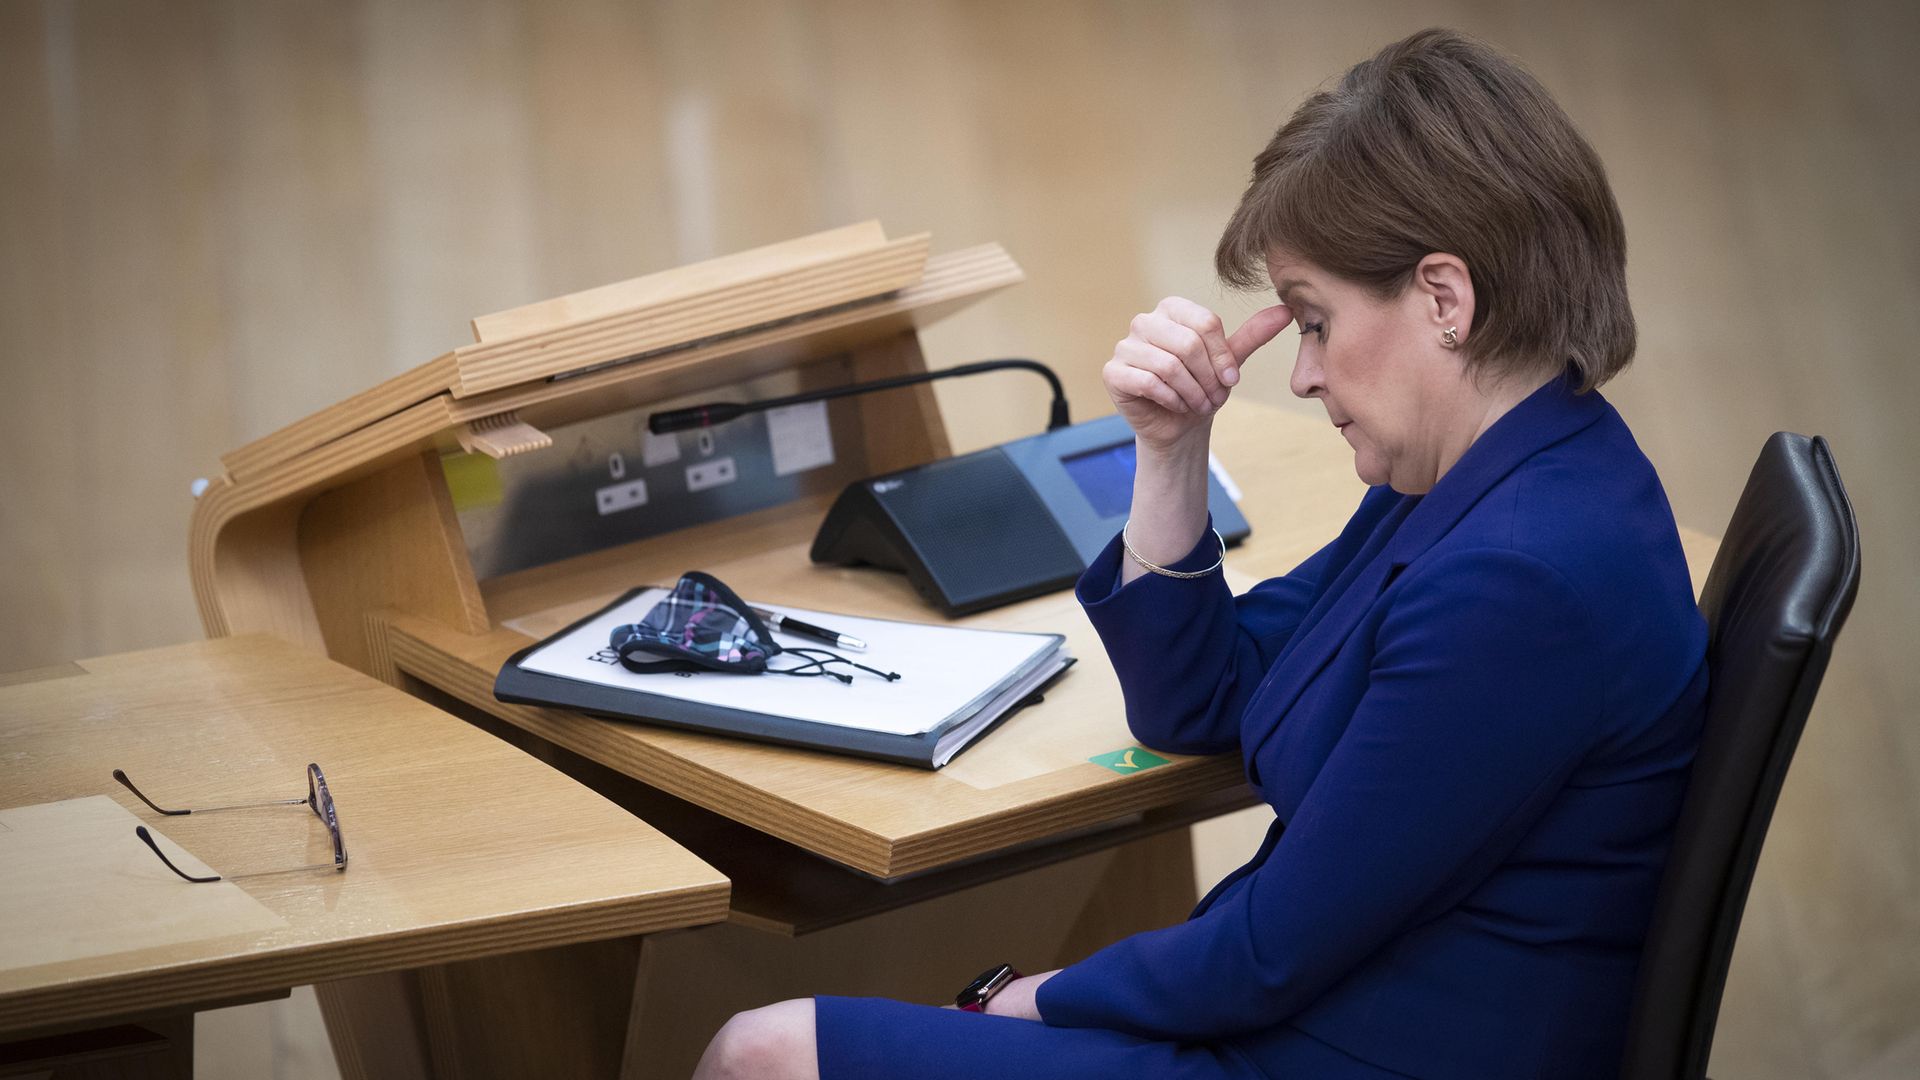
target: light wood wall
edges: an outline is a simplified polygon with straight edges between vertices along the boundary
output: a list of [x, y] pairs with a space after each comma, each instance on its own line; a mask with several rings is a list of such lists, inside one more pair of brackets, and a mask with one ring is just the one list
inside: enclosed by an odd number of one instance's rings
[[[942, 249], [998, 239], [1027, 267], [1030, 282], [927, 336], [933, 363], [1033, 354], [1060, 367], [1082, 418], [1107, 411], [1096, 371], [1132, 313], [1177, 292], [1243, 315], [1257, 299], [1222, 295], [1208, 275], [1210, 248], [1260, 144], [1304, 93], [1393, 38], [1432, 23], [1476, 31], [1526, 59], [1588, 133], [1608, 165], [1628, 223], [1641, 358], [1609, 391], [1662, 473], [1680, 521], [1717, 533], [1766, 434], [1782, 428], [1830, 435], [1864, 527], [1866, 580], [1782, 801], [1746, 918], [1715, 1056], [1715, 1073], [1756, 1078], [1915, 1076], [1920, 1065], [1920, 666], [1911, 659], [1920, 630], [1915, 343], [1920, 337], [1920, 121], [1911, 57], [1920, 41], [1920, 7], [1905, 2], [1544, 5], [1516, 0], [1324, 3], [972, 0], [914, 3], [344, 0], [304, 3], [13, 0], [0, 5], [0, 651], [6, 669], [197, 636], [184, 565], [190, 481], [215, 469], [217, 454], [465, 340], [470, 315], [872, 216], [897, 234], [928, 228]], [[1039, 391], [1008, 375], [939, 390], [961, 450], [1038, 430], [1045, 414]], [[1244, 394], [1287, 404], [1285, 341], [1250, 367]]]

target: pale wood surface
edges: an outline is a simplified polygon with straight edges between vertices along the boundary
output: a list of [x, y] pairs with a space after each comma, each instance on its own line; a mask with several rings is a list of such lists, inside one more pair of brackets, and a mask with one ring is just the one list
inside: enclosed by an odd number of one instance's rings
[[195, 876], [219, 875], [173, 840], [162, 821], [143, 822], [104, 794], [0, 809], [0, 887], [0, 970], [11, 971], [148, 948], [192, 943], [239, 933], [262, 934], [285, 925], [283, 919], [228, 880], [182, 893], [179, 880], [141, 843], [129, 843], [138, 825], [147, 824], [157, 843], [181, 869]]
[[[244, 878], [234, 883], [285, 922], [283, 927], [0, 971], [0, 1032], [195, 1003], [321, 980], [704, 923], [724, 917], [728, 888], [722, 875], [626, 812], [481, 732], [357, 673], [270, 638], [235, 638], [82, 661], [89, 674], [0, 688], [0, 788], [9, 804], [31, 804], [105, 793], [146, 821], [158, 819], [110, 779], [111, 769], [123, 768], [163, 805], [268, 799], [304, 795], [306, 763], [319, 761], [335, 794], [350, 857], [350, 868]], [[212, 867], [228, 872], [332, 861], [326, 833], [303, 807], [164, 818], [165, 833]]]
[[[616, 1075], [627, 1039], [632, 990], [644, 938], [626, 938], [438, 965], [419, 974], [434, 1077], [474, 1080], [558, 1077], [602, 1078]], [[697, 969], [681, 972], [681, 987], [698, 986], [712, 975]], [[698, 1033], [683, 1031], [670, 1033], [676, 1044], [698, 1041]], [[384, 1080], [385, 1072], [372, 1069], [367, 1080]]]
[[396, 376], [360, 390], [338, 402], [334, 402], [275, 431], [223, 453], [219, 459], [230, 477], [238, 479], [251, 476], [329, 441], [385, 419], [409, 407], [445, 393], [457, 376], [457, 364], [451, 352], [424, 362]]
[[638, 309], [614, 311], [505, 340], [484, 340], [454, 350], [458, 374], [451, 391], [456, 398], [465, 398], [734, 332], [903, 290], [922, 277], [932, 236], [924, 233], [889, 242], [870, 250], [764, 270], [750, 262], [739, 266], [723, 286], [684, 295], [671, 295]]
[[[731, 881], [729, 921], [787, 937], [807, 935], [1110, 848], [1228, 815], [1257, 802], [1250, 788], [1239, 786], [1115, 820], [1079, 833], [887, 882], [858, 873], [770, 835], [676, 797], [526, 731], [417, 680], [406, 680], [408, 689], [448, 713], [465, 718], [610, 799], [708, 861]], [[1188, 877], [1183, 862], [1152, 877], [1154, 888], [1180, 881], [1182, 889], [1199, 884]], [[1143, 875], [1128, 891], [1139, 892], [1148, 880]]]
[[[1173, 764], [1125, 777], [1088, 762], [1093, 755], [1136, 745], [1117, 706], [1118, 689], [1100, 657], [1083, 654], [1091, 629], [1075, 635], [1073, 608], [1059, 603], [1022, 609], [1081, 639], [1081, 664], [1047, 692], [1045, 703], [1023, 710], [962, 755], [990, 760], [1004, 752], [1041, 763], [1011, 781], [983, 787], [960, 778], [952, 766], [939, 772], [592, 717], [561, 710], [499, 703], [492, 698], [493, 679], [503, 661], [532, 640], [507, 628], [465, 636], [424, 619], [396, 615], [384, 622], [386, 652], [401, 671], [554, 743], [703, 807], [875, 876], [894, 877], [940, 866], [1241, 784], [1240, 766], [1234, 759], [1174, 757]], [[746, 560], [703, 560], [703, 565], [750, 596], [758, 596]], [[805, 555], [805, 540], [777, 550], [778, 555]]]
[[[219, 456], [465, 341], [471, 316], [870, 217], [959, 246], [996, 238], [1019, 256], [1032, 280], [923, 335], [932, 365], [1028, 354], [1059, 364], [1080, 418], [1106, 410], [1096, 370], [1131, 315], [1173, 292], [1245, 312], [1212, 284], [1208, 256], [1258, 147], [1303, 94], [1392, 38], [1435, 23], [1480, 33], [1525, 59], [1588, 134], [1609, 168], [1627, 223], [1641, 359], [1607, 390], [1660, 470], [1680, 522], [1719, 533], [1761, 442], [1777, 428], [1829, 434], [1862, 518], [1867, 580], [1788, 780], [1742, 930], [1711, 1072], [1760, 1080], [1874, 1080], [1920, 1074], [1920, 756], [1919, 577], [1899, 571], [1920, 557], [1920, 427], [1911, 423], [1920, 336], [1920, 115], [1913, 52], [1920, 12], [1909, 0], [1579, 5], [1500, 0], [1369, 0], [1332, 6], [1209, 0], [1180, 4], [642, 0], [282, 4], [92, 2], [0, 5], [0, 371], [1, 609], [0, 667], [29, 667], [186, 639], [202, 631], [182, 566], [193, 477], [216, 475]], [[936, 390], [961, 451], [1038, 430], [1044, 403], [977, 380]], [[1291, 334], [1249, 367], [1245, 394], [1286, 406]], [[1214, 866], [1230, 866], [1258, 840], [1255, 826], [1207, 840]]]
[[386, 606], [419, 613], [451, 626], [479, 632], [487, 627], [487, 618], [437, 456], [430, 453], [408, 458], [383, 471], [319, 495], [301, 513], [299, 560], [330, 657], [361, 671], [370, 670], [366, 639], [366, 611]]
[[[429, 1027], [417, 973], [393, 971], [317, 983], [314, 988], [318, 1009], [310, 1021], [323, 1028], [334, 1057], [335, 1076], [389, 1080], [439, 1080], [432, 1057], [431, 1036], [422, 1037]], [[277, 1067], [283, 1063], [277, 1055], [272, 1062]]]
[[498, 342], [592, 319], [736, 286], [772, 274], [804, 269], [881, 247], [887, 243], [881, 222], [871, 220], [573, 293], [474, 318], [472, 324], [475, 342]]
[[[697, 385], [721, 385], [843, 351], [858, 344], [936, 322], [986, 294], [1022, 280], [1020, 268], [998, 244], [985, 244], [926, 258], [927, 237], [909, 238], [918, 253], [911, 281], [863, 303], [832, 303], [832, 279], [816, 290], [802, 285], [818, 267], [800, 267], [788, 301], [817, 316], [730, 332], [720, 329], [730, 321], [711, 311], [706, 320], [678, 324], [672, 332], [654, 330], [646, 311], [613, 313], [629, 321], [646, 322], [660, 353], [552, 383], [533, 371], [513, 379], [489, 377], [485, 391], [462, 384], [459, 349], [348, 397], [222, 455], [221, 460], [233, 480], [250, 480], [277, 465], [311, 466], [321, 448], [346, 466], [359, 466], [371, 455], [391, 452], [419, 437], [417, 425], [395, 428], [396, 416], [452, 416], [463, 422], [590, 392], [624, 391], [642, 401], [674, 396], [686, 386], [675, 379], [692, 368], [701, 373]], [[525, 346], [543, 356], [552, 336], [577, 345], [568, 355], [597, 349], [592, 358], [556, 368], [565, 372], [646, 352], [644, 344], [608, 352], [601, 334], [589, 334], [578, 344], [579, 329], [565, 326]], [[390, 435], [342, 458], [335, 446], [375, 425], [386, 429]], [[724, 355], [736, 366], [721, 369], [706, 362]], [[699, 274], [699, 263], [664, 275], [676, 282], [682, 269]], [[551, 413], [535, 414], [548, 423]], [[344, 466], [336, 463], [324, 477]]]

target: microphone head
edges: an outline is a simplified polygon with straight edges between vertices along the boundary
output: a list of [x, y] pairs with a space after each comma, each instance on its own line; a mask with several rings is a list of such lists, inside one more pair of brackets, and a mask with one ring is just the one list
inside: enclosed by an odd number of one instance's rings
[[731, 421], [748, 411], [748, 407], [737, 403], [716, 402], [653, 413], [648, 418], [648, 431], [657, 435], [721, 424]]

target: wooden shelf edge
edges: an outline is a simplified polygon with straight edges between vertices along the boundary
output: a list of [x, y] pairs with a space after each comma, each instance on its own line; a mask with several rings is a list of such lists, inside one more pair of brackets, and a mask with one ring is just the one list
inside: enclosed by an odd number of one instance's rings
[[1024, 273], [1000, 245], [991, 243], [928, 258], [921, 282], [897, 293], [800, 319], [748, 330], [615, 364], [560, 380], [525, 383], [451, 402], [454, 417], [463, 421], [531, 407], [574, 395], [598, 396], [637, 382], [664, 380], [719, 357], [729, 357], [754, 374], [763, 370], [754, 366], [755, 356], [764, 356], [766, 371], [794, 365], [796, 357], [844, 351], [855, 345], [909, 329], [929, 325], [997, 291], [1024, 281]]
[[320, 982], [471, 959], [691, 927], [724, 921], [729, 908], [730, 884], [716, 873], [716, 881], [665, 895], [602, 902], [446, 924], [426, 932], [401, 932], [367, 937], [345, 945], [309, 944], [228, 959], [163, 967], [136, 977], [75, 981], [28, 993], [0, 993], [0, 1032], [28, 1031], [58, 1024], [166, 1008], [177, 1002], [212, 1000]]
[[[969, 301], [1024, 280], [1024, 274], [1001, 245], [989, 243], [926, 258], [917, 282], [863, 304], [841, 305], [816, 319], [787, 320], [768, 327], [751, 327], [711, 343], [692, 342], [682, 350], [661, 353], [652, 360], [689, 363], [722, 353], [763, 348], [867, 320], [914, 313], [910, 325], [925, 325], [957, 310], [956, 301]], [[249, 481], [314, 449], [362, 431], [439, 395], [451, 396], [461, 373], [456, 352], [449, 352], [227, 453], [220, 460], [230, 479]], [[497, 388], [459, 398], [458, 419], [463, 421], [494, 414], [526, 403], [515, 395], [529, 393], [537, 400], [573, 392], [597, 388], [583, 376], [551, 384], [542, 378], [530, 384]], [[658, 370], [621, 370], [603, 382], [618, 382], [637, 374], [658, 375]]]
[[500, 342], [608, 314], [693, 295], [739, 281], [742, 277], [785, 269], [798, 270], [886, 245], [885, 230], [876, 218], [587, 289], [476, 317], [471, 322], [475, 343]]
[[453, 353], [447, 353], [222, 455], [220, 460], [231, 478], [248, 479], [327, 442], [338, 439], [448, 391], [458, 370]]
[[[212, 483], [195, 501], [189, 524], [189, 572], [205, 633], [214, 637], [255, 630], [271, 633], [307, 647], [320, 647], [319, 627], [299, 569], [293, 524], [299, 509], [296, 500], [346, 483], [430, 447], [453, 424], [447, 396], [441, 394], [245, 480], [223, 478]], [[244, 521], [276, 510], [286, 518], [266, 535], [250, 537], [245, 554], [225, 550], [229, 534]]]
[[783, 268], [705, 292], [629, 310], [616, 311], [507, 340], [481, 342], [454, 350], [458, 371], [451, 393], [460, 398], [579, 371], [624, 357], [658, 351], [797, 318], [905, 289], [924, 277], [931, 236], [923, 233], [855, 254], [796, 268]]

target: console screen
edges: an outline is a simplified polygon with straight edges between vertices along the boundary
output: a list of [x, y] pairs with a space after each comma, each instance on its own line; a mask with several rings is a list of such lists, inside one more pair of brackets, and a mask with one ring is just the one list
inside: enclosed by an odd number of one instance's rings
[[1135, 467], [1135, 444], [1130, 440], [1110, 446], [1084, 452], [1062, 459], [1062, 465], [1101, 519], [1121, 518], [1129, 512]]

